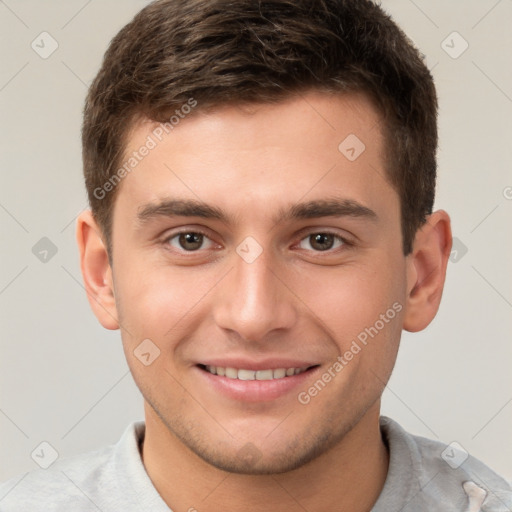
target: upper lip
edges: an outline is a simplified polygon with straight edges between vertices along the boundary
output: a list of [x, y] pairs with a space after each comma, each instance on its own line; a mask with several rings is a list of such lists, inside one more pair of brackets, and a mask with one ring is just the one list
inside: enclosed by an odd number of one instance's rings
[[282, 368], [286, 369], [291, 368], [308, 368], [312, 366], [316, 366], [319, 363], [313, 363], [310, 361], [302, 361], [291, 359], [281, 359], [274, 358], [258, 361], [243, 359], [214, 359], [203, 361], [198, 364], [205, 366], [211, 366], [229, 368], [253, 370], [254, 371], [270, 369], [277, 369]]

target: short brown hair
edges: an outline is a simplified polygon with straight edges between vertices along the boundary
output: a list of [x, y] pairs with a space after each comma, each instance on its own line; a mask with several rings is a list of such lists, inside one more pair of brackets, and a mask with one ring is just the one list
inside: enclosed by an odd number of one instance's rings
[[387, 177], [400, 196], [404, 255], [411, 251], [416, 231], [432, 211], [435, 190], [437, 135], [437, 100], [433, 79], [420, 54], [401, 30], [379, 6], [369, 0], [157, 0], [146, 7], [114, 37], [106, 53], [100, 70], [91, 86], [86, 100], [82, 135], [84, 172], [90, 206], [110, 248], [112, 213], [117, 187], [100, 199], [96, 191], [115, 174], [122, 160], [128, 132], [137, 120], [145, 118], [159, 122], [167, 122], [173, 110], [193, 98], [198, 104], [197, 110], [229, 104], [249, 102], [271, 103], [310, 89], [339, 93], [363, 91], [378, 104], [383, 118], [383, 133], [389, 149], [386, 157]]

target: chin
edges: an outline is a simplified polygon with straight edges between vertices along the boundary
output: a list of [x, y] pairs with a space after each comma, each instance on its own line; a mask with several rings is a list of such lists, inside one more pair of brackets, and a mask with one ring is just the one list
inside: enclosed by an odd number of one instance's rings
[[248, 443], [239, 450], [231, 455], [215, 453], [206, 453], [203, 451], [196, 451], [197, 455], [210, 465], [229, 473], [244, 475], [271, 475], [289, 472], [298, 469], [317, 457], [321, 453], [304, 452], [304, 447], [300, 453], [296, 452], [294, 453], [288, 449], [284, 450], [283, 453], [265, 454], [263, 453], [251, 443]]
[[249, 442], [240, 447], [236, 447], [222, 442], [213, 442], [207, 443], [204, 439], [192, 438], [189, 432], [183, 432], [184, 435], [178, 435], [181, 441], [185, 445], [206, 463], [220, 470], [230, 473], [244, 475], [270, 475], [290, 472], [308, 464], [323, 454], [339, 441], [339, 436], [325, 433], [321, 435], [312, 436], [302, 435], [297, 435], [277, 445], [271, 446], [267, 445], [263, 447]]

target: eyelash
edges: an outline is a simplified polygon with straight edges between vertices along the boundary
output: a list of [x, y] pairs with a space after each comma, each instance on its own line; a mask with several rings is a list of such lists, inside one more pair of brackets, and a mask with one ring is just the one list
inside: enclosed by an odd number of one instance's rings
[[[304, 240], [314, 235], [320, 234], [333, 236], [336, 240], [341, 242], [343, 246], [333, 249], [328, 249], [324, 251], [307, 250], [309, 251], [320, 254], [324, 253], [331, 254], [338, 251], [344, 247], [349, 248], [354, 245], [351, 241], [337, 233], [327, 230], [321, 230], [319, 231], [312, 231], [302, 236], [296, 245], [300, 244]], [[163, 240], [163, 245], [170, 245], [170, 241], [184, 234], [200, 234], [214, 244], [216, 243], [208, 236], [208, 234], [200, 229], [192, 229], [190, 230], [184, 230], [174, 233]], [[201, 249], [193, 251], [187, 251], [181, 247], [180, 253], [185, 254], [191, 254], [198, 253], [204, 249]]]
[[[214, 243], [208, 235], [208, 234], [203, 231], [199, 229], [190, 229], [188, 230], [184, 230], [176, 232], [171, 235], [166, 237], [163, 241], [164, 245], [170, 245], [170, 241], [184, 234], [199, 234]], [[187, 251], [182, 248], [180, 252], [193, 254], [198, 252], [202, 249], [195, 251]]]
[[336, 233], [328, 230], [324, 231], [313, 231], [308, 233], [299, 240], [299, 245], [303, 241], [311, 237], [311, 236], [320, 234], [325, 235], [331, 236], [337, 241], [339, 241], [343, 244], [339, 247], [332, 249], [331, 248], [324, 251], [320, 251], [310, 250], [313, 252], [320, 254], [324, 253], [331, 254], [337, 252], [343, 248], [352, 245], [347, 239]]

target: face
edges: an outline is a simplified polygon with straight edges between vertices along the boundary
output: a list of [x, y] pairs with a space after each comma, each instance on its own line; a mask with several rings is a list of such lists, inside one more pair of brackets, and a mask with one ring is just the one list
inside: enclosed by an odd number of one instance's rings
[[[112, 262], [115, 303], [127, 360], [150, 414], [154, 414], [178, 440], [204, 460], [223, 470], [251, 473], [283, 472], [300, 466], [335, 445], [377, 403], [393, 367], [399, 342], [406, 289], [407, 260], [402, 251], [399, 196], [384, 176], [384, 143], [376, 110], [363, 95], [331, 96], [317, 92], [274, 105], [232, 106], [186, 117], [122, 180], [113, 212]], [[144, 145], [157, 126], [148, 122], [136, 126], [126, 150], [127, 157]]]

